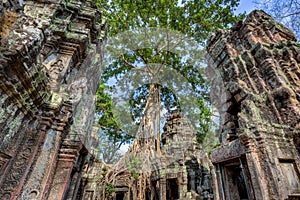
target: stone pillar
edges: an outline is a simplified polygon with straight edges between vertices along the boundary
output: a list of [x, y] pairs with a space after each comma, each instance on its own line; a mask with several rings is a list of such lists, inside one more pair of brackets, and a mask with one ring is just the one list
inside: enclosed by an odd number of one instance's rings
[[184, 191], [185, 184], [183, 178], [184, 180], [183, 176], [183, 172], [180, 172], [178, 175], [178, 186], [179, 194], [179, 198], [183, 198], [185, 196]]
[[69, 186], [67, 198], [64, 199], [70, 200], [74, 199], [76, 197], [80, 183], [81, 177], [81, 173], [77, 171], [74, 172], [74, 169], [73, 172], [74, 173], [71, 178], [70, 184], [69, 185], [71, 186]]
[[[27, 182], [23, 185], [23, 190], [20, 196], [21, 199], [29, 199], [34, 197], [36, 199], [44, 199], [48, 196], [49, 187], [52, 181], [54, 171], [56, 167], [58, 154], [61, 142], [62, 133], [65, 128], [68, 121], [68, 115], [70, 112], [71, 107], [67, 104], [62, 105], [58, 105], [58, 107], [48, 107], [49, 111], [46, 115], [48, 117], [43, 117], [43, 124], [52, 125], [45, 133], [45, 137], [38, 156], [35, 163], [31, 168], [31, 172], [27, 179]], [[58, 119], [57, 116], [54, 116], [54, 113], [59, 113], [61, 112], [66, 114], [64, 116], [60, 115]]]
[[223, 187], [221, 178], [221, 174], [220, 169], [218, 164], [215, 168], [212, 164], [210, 167], [210, 171], [212, 176], [212, 185], [214, 194], [214, 199], [223, 200], [224, 200]]
[[185, 197], [187, 192], [188, 192], [188, 173], [185, 165], [183, 165], [182, 168], [182, 185], [181, 192], [180, 190], [181, 196], [179, 197]]
[[166, 197], [166, 191], [167, 193], [166, 188], [166, 179], [167, 178], [163, 177], [159, 180], [159, 184], [160, 188], [159, 187], [160, 191], [160, 200], [167, 200]]
[[195, 173], [192, 169], [189, 173], [189, 174], [191, 178], [190, 182], [191, 186], [191, 190], [192, 190], [196, 191], [195, 184]]
[[0, 199], [16, 199], [19, 195], [24, 184], [27, 176], [31, 169], [34, 159], [38, 152], [39, 146], [42, 142], [44, 138], [46, 126], [41, 124], [39, 131], [28, 128], [26, 131], [26, 134], [19, 148], [16, 150], [17, 152], [13, 159], [11, 160], [10, 165], [7, 166], [7, 170], [2, 180], [3, 181], [0, 188]]
[[76, 171], [75, 165], [79, 156], [79, 152], [82, 147], [81, 143], [77, 143], [74, 141], [64, 141], [58, 157], [58, 162], [56, 170], [50, 190], [48, 198], [51, 199], [65, 199], [68, 191], [69, 191], [70, 184], [72, 180], [73, 174], [72, 175], [73, 170]]
[[258, 199], [266, 200], [269, 198], [268, 196], [267, 189], [264, 187], [267, 185], [265, 181], [262, 177], [263, 177], [263, 172], [259, 163], [258, 159], [259, 159], [258, 155], [254, 152], [251, 152], [246, 154], [247, 164], [250, 170], [249, 171], [253, 188], [254, 194], [257, 200]]
[[50, 129], [46, 133], [45, 141], [40, 151], [41, 151], [34, 166], [32, 166], [31, 173], [27, 182], [24, 186], [24, 188], [21, 194], [21, 199], [45, 199], [45, 195], [46, 195], [50, 185], [52, 178], [52, 176], [56, 166], [57, 152], [58, 151], [61, 138], [61, 132]]
[[76, 199], [76, 196], [80, 187], [80, 186], [82, 179], [82, 172], [84, 169], [84, 164], [86, 161], [87, 154], [88, 152], [86, 148], [84, 147], [83, 146], [79, 152], [79, 157], [75, 164], [73, 168], [71, 180], [69, 185], [68, 194], [66, 199], [70, 200], [75, 199]]

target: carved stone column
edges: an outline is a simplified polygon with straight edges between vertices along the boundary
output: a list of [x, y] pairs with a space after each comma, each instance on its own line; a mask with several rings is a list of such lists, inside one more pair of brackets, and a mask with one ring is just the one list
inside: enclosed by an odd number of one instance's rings
[[37, 158], [35, 164], [31, 168], [31, 172], [26, 183], [23, 187], [24, 188], [21, 195], [21, 199], [29, 199], [33, 198], [38, 199], [44, 199], [47, 197], [50, 186], [57, 163], [58, 153], [61, 144], [62, 136], [63, 132], [69, 119], [71, 106], [65, 103], [65, 104], [61, 106], [61, 111], [56, 110], [59, 108], [49, 109], [49, 113], [65, 113], [64, 117], [60, 116], [57, 119], [57, 116], [45, 117], [43, 119], [44, 123], [53, 125], [46, 131], [44, 141]]
[[[81, 159], [80, 161], [80, 151], [83, 147], [81, 143], [80, 142], [72, 141], [64, 141], [62, 147], [58, 156], [58, 161], [57, 165], [56, 172], [54, 175], [53, 181], [51, 185], [49, 194], [48, 198], [51, 199], [64, 199], [67, 197], [67, 193], [69, 189], [74, 190], [77, 186], [73, 187], [71, 183], [72, 183], [72, 178], [76, 178], [76, 173], [78, 172], [79, 168], [78, 164], [80, 165], [82, 161]], [[75, 184], [76, 185], [78, 183], [73, 183], [73, 185]]]
[[160, 200], [167, 200], [166, 197], [166, 191], [167, 193], [166, 188], [166, 179], [165, 177], [161, 177], [159, 181], [159, 184], [160, 188], [159, 186], [160, 194]]
[[179, 198], [183, 198], [185, 194], [184, 193], [184, 188], [185, 184], [183, 178], [184, 180], [183, 175], [185, 173], [181, 172], [178, 174], [178, 178], [177, 178], [178, 180], [178, 184]]
[[10, 162], [9, 166], [7, 168], [6, 176], [4, 176], [3, 182], [0, 189], [0, 199], [16, 199], [19, 195], [24, 184], [27, 176], [30, 170], [39, 149], [39, 146], [42, 142], [46, 134], [45, 130], [47, 126], [42, 124], [39, 126], [41, 127], [39, 131], [32, 129], [27, 129], [25, 138], [23, 138], [23, 141], [20, 146], [17, 152], [18, 152]]

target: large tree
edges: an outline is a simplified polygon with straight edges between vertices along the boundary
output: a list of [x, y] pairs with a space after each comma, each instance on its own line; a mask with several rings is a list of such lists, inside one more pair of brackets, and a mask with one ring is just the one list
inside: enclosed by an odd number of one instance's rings
[[254, 1], [257, 5], [257, 7], [263, 10], [269, 14], [277, 20], [285, 25], [295, 33], [299, 41], [300, 37], [300, 0], [262, 0], [258, 1]]
[[[205, 62], [203, 48], [199, 48], [199, 44], [203, 46], [209, 34], [217, 29], [230, 27], [231, 25], [244, 17], [243, 15], [235, 16], [234, 11], [238, 4], [238, 0], [184, 0], [180, 1], [168, 0], [138, 0], [134, 1], [130, 0], [115, 0], [111, 1], [101, 0], [97, 0], [97, 3], [108, 19], [108, 38], [114, 38], [117, 42], [117, 49], [126, 49], [126, 51], [122, 51], [115, 53], [116, 50], [107, 52], [114, 52], [113, 61], [103, 69], [101, 80], [102, 84], [97, 93], [98, 99], [97, 109], [98, 113], [98, 122], [112, 139], [120, 144], [133, 138], [133, 134], [127, 133], [135, 130], [123, 123], [119, 123], [120, 121], [119, 117], [114, 115], [113, 109], [112, 96], [107, 95], [105, 88], [109, 89], [110, 94], [125, 95], [129, 96], [128, 101], [123, 104], [114, 108], [117, 113], [121, 113], [125, 109], [129, 110], [130, 116], [122, 115], [126, 119], [131, 118], [133, 122], [138, 124], [145, 105], [151, 83], [147, 82], [143, 85], [139, 85], [131, 92], [126, 92], [135, 84], [127, 85], [125, 84], [134, 79], [140, 82], [144, 80], [143, 73], [147, 73], [151, 79], [159, 78], [173, 80], [167, 75], [179, 76], [184, 79], [177, 79], [177, 84], [170, 82], [167, 86], [157, 82], [152, 82], [160, 88], [160, 94], [162, 107], [161, 109], [166, 116], [174, 109], [182, 110], [182, 107], [192, 107], [194, 118], [198, 120], [195, 125], [198, 132], [198, 141], [202, 142], [205, 135], [211, 127], [211, 116], [208, 93], [208, 87], [205, 80], [203, 63]], [[181, 55], [196, 54], [190, 49], [197, 48], [196, 52], [197, 62], [192, 61], [191, 57]], [[144, 41], [148, 36], [151, 44], [139, 46], [140, 41]], [[186, 52], [182, 54], [176, 53], [174, 44], [181, 47], [181, 51]], [[134, 34], [135, 30], [145, 30], [145, 33], [138, 35]], [[185, 96], [185, 100], [179, 99], [180, 95]], [[164, 48], [172, 43], [172, 48]], [[126, 74], [131, 74], [132, 76], [126, 77]], [[116, 88], [117, 82], [121, 86]], [[178, 43], [173, 41], [179, 38]], [[155, 66], [151, 65], [153, 63], [157, 64]], [[168, 71], [168, 68], [174, 70]], [[186, 83], [187, 87], [183, 87]]]

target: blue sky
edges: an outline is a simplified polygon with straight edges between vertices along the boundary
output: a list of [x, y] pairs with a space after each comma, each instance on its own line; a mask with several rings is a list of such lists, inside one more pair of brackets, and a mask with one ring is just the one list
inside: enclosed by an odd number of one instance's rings
[[235, 11], [238, 15], [238, 13], [242, 13], [246, 11], [247, 15], [248, 14], [253, 10], [255, 9], [255, 3], [254, 5], [253, 0], [240, 0], [240, 4], [236, 11]]

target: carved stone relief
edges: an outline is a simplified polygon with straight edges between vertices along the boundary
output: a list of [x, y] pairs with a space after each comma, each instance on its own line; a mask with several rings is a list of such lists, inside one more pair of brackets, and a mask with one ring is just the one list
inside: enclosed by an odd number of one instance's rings
[[[293, 140], [299, 127], [300, 117], [299, 107], [300, 99], [297, 95], [299, 88], [298, 80], [299, 72], [297, 57], [300, 46], [291, 32], [262, 11], [254, 11], [248, 15], [245, 21], [240, 23], [229, 31], [219, 31], [208, 40], [207, 47], [210, 63], [210, 68], [220, 74], [218, 85], [224, 85], [224, 93], [220, 97], [225, 93], [227, 98], [222, 102], [230, 105], [225, 109], [224, 120], [221, 124], [221, 146], [213, 150], [211, 154], [211, 161], [225, 173], [218, 176], [218, 180], [227, 176], [227, 183], [223, 184], [224, 188], [219, 190], [225, 199], [253, 198], [262, 199], [287, 199], [290, 193], [298, 192], [299, 181], [297, 172], [300, 167], [298, 160], [299, 154], [296, 149], [299, 145], [299, 139], [294, 145]], [[235, 170], [229, 170], [228, 166], [235, 166], [234, 159], [246, 157], [246, 162], [250, 163], [249, 176], [253, 185], [252, 197], [242, 197], [237, 186], [236, 191], [231, 193], [234, 183]], [[290, 161], [294, 159], [294, 163], [277, 162], [281, 157]], [[284, 189], [283, 183], [284, 181], [289, 189]], [[209, 76], [214, 80], [214, 76]], [[217, 94], [214, 98], [218, 98]]]

